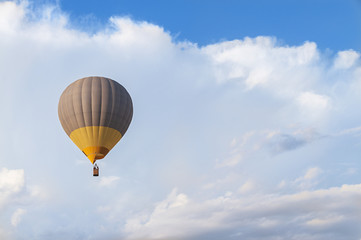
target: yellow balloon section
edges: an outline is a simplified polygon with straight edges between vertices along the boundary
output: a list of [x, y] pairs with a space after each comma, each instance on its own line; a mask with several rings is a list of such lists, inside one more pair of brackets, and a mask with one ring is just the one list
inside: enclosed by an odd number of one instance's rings
[[122, 136], [120, 132], [112, 128], [99, 126], [91, 126], [89, 127], [85, 127], [79, 128], [75, 130], [70, 134], [70, 138], [89, 159], [93, 163], [98, 159], [104, 158], [107, 153], [112, 149], [121, 138]]

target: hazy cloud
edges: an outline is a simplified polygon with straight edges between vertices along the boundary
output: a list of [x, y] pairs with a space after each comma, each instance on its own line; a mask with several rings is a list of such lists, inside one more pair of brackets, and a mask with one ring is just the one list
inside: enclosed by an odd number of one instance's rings
[[99, 186], [101, 187], [105, 187], [113, 185], [117, 181], [121, 178], [117, 176], [107, 176], [105, 177], [100, 177]]
[[14, 198], [15, 198], [16, 194], [20, 193], [24, 188], [25, 181], [24, 178], [24, 169], [10, 170], [6, 168], [2, 168], [0, 172], [0, 208], [4, 207], [5, 203], [6, 204]]
[[11, 224], [16, 227], [20, 222], [22, 217], [22, 214], [23, 216], [26, 212], [27, 211], [21, 208], [18, 208], [13, 214], [11, 218]]
[[291, 133], [273, 132], [268, 134], [267, 139], [266, 141], [272, 153], [277, 154], [287, 151], [293, 150], [303, 146], [308, 143], [321, 138], [322, 136], [313, 129], [300, 129]]

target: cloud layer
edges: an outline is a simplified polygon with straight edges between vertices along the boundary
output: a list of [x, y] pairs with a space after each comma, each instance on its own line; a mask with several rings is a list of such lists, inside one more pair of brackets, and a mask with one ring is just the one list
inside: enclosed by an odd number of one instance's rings
[[281, 195], [275, 194], [258, 194], [245, 196], [241, 194], [228, 193], [223, 196], [201, 202], [193, 201], [184, 194], [179, 193], [174, 189], [165, 199], [157, 204], [151, 213], [139, 216], [128, 220], [125, 226], [125, 231], [131, 233], [131, 238], [138, 239], [148, 238], [153, 239], [166, 239], [170, 238], [189, 239], [218, 239], [220, 235], [225, 239], [241, 238], [246, 239], [341, 239], [357, 239], [361, 233], [355, 222], [361, 222], [360, 215], [361, 185], [342, 185], [344, 186], [312, 191], [302, 191], [298, 193]]
[[[0, 147], [2, 151], [0, 178], [0, 207], [6, 214], [0, 216], [0, 239], [236, 239], [360, 239], [360, 208], [361, 192], [359, 167], [361, 112], [357, 110], [361, 103], [361, 76], [360, 53], [350, 49], [337, 52], [321, 52], [317, 47], [317, 43], [306, 41], [301, 46], [290, 46], [280, 43], [276, 37], [261, 36], [221, 42], [202, 47], [190, 42], [176, 42], [168, 31], [154, 24], [115, 16], [109, 19], [109, 23], [97, 32], [90, 34], [72, 27], [71, 19], [56, 6], [36, 7], [30, 2], [6, 2], [0, 2], [0, 81], [4, 90], [0, 96], [0, 107], [5, 114], [0, 120]], [[67, 85], [80, 77], [99, 75], [115, 79], [128, 89], [134, 102], [134, 119], [126, 135], [105, 160], [100, 162], [101, 178], [91, 177], [91, 165], [65, 135], [57, 118], [57, 106], [60, 94]]]

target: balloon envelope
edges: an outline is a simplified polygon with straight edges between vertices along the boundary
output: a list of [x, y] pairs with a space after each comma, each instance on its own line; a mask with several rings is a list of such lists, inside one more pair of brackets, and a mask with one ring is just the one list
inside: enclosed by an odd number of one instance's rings
[[131, 97], [125, 88], [115, 81], [104, 77], [87, 77], [78, 80], [69, 85], [62, 94], [59, 101], [58, 110], [59, 118], [63, 128], [70, 138], [89, 159], [93, 163], [98, 159], [104, 158], [107, 154], [116, 144], [120, 140], [127, 130], [132, 119], [133, 113], [133, 107]]

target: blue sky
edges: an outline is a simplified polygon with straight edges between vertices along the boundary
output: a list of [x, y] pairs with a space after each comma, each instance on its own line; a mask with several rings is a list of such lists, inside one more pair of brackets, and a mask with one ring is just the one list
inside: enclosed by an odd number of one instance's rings
[[151, 1], [126, 1], [106, 0], [101, 2], [94, 0], [87, 1], [85, 5], [83, 1], [71, 1], [65, 0], [58, 3], [71, 17], [73, 21], [81, 27], [88, 20], [97, 22], [106, 23], [111, 15], [128, 16], [136, 20], [145, 20], [163, 27], [179, 40], [188, 40], [203, 45], [226, 40], [241, 39], [246, 36], [253, 37], [262, 35], [267, 36], [275, 36], [286, 44], [293, 45], [302, 44], [305, 40], [316, 42], [321, 49], [343, 50], [350, 48], [359, 50], [361, 46], [359, 42], [361, 35], [361, 3], [355, 0], [339, 1], [341, 0], [295, 1], [278, 0], [270, 1], [265, 0], [245, 1], [230, 0], [226, 1], [211, 0], [207, 1], [169, 1], [165, 0]]
[[[361, 239], [361, 206], [360, 162], [361, 150], [361, 112], [360, 7], [357, 1], [296, 1], [209, 1], [160, 1], [98, 2], [0, 1], [0, 80], [3, 90], [0, 96], [0, 108], [4, 113], [0, 119], [0, 239], [12, 240], [25, 239], [110, 239], [139, 240], [268, 239], [314, 240]], [[57, 116], [58, 101], [63, 90], [72, 82], [85, 76], [105, 76], [120, 82], [132, 96], [134, 107], [133, 120], [126, 134], [104, 160], [99, 161], [100, 175], [97, 179], [91, 175], [92, 165], [64, 133]]]

